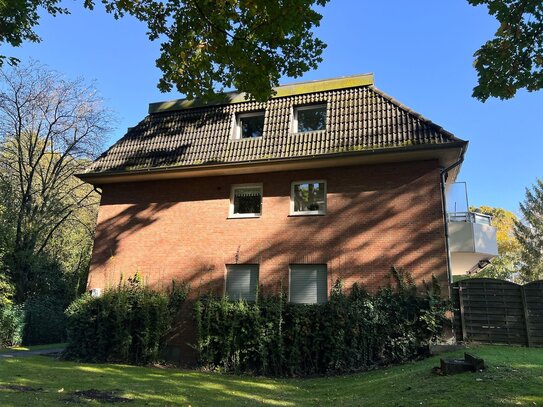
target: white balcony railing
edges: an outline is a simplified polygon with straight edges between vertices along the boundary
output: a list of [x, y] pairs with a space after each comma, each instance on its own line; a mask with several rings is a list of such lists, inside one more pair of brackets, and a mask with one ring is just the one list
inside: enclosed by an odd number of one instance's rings
[[498, 255], [496, 235], [496, 230], [492, 225], [492, 217], [488, 215], [472, 212], [453, 212], [447, 214], [449, 237], [449, 247], [451, 254], [451, 269], [453, 275], [462, 274], [469, 272], [481, 264], [487, 264], [494, 257]]
[[446, 214], [449, 222], [459, 222], [472, 223], [492, 226], [492, 217], [489, 215], [473, 212], [455, 212]]

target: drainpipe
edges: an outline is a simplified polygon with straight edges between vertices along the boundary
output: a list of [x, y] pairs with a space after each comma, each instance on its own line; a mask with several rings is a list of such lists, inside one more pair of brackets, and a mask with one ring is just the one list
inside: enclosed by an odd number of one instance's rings
[[[447, 267], [448, 289], [449, 297], [452, 301], [452, 279], [451, 256], [449, 241], [449, 231], [447, 215], [445, 183], [449, 172], [453, 169], [461, 165], [464, 160], [465, 151], [467, 150], [463, 147], [459, 160], [454, 163], [448, 167], [444, 168], [441, 168], [440, 175], [440, 179], [442, 199], [442, 207], [444, 224], [445, 236], [446, 251]], [[456, 335], [454, 325], [454, 324], [451, 320], [451, 330], [452, 338], [456, 339]]]
[[454, 163], [448, 167], [441, 169], [440, 176], [441, 186], [442, 200], [443, 218], [444, 220], [445, 238], [447, 258], [447, 277], [449, 281], [449, 290], [450, 298], [452, 298], [451, 293], [452, 274], [451, 261], [451, 257], [449, 241], [449, 231], [447, 215], [445, 183], [449, 172], [453, 169], [461, 165], [464, 160], [464, 157], [466, 149], [463, 147], [459, 160]]

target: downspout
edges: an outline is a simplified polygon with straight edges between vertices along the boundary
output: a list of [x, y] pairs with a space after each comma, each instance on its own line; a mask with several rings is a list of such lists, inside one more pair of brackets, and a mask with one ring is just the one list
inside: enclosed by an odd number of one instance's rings
[[450, 247], [449, 242], [449, 231], [447, 215], [447, 209], [445, 185], [447, 176], [450, 171], [459, 166], [463, 163], [466, 149], [463, 147], [459, 160], [454, 163], [448, 167], [441, 169], [440, 176], [441, 185], [442, 203], [442, 208], [444, 224], [445, 236], [446, 251], [447, 267], [447, 274], [449, 290], [449, 298], [452, 298], [451, 293], [452, 274], [451, 259]]
[[[461, 152], [460, 159], [448, 167], [444, 168], [441, 168], [440, 175], [440, 179], [442, 199], [442, 209], [443, 215], [445, 236], [446, 254], [448, 289], [449, 299], [452, 300], [452, 278], [451, 255], [449, 241], [449, 231], [447, 213], [447, 207], [445, 185], [447, 176], [449, 172], [463, 163], [466, 149], [464, 146]], [[456, 338], [454, 324], [451, 320], [451, 330], [452, 338]]]

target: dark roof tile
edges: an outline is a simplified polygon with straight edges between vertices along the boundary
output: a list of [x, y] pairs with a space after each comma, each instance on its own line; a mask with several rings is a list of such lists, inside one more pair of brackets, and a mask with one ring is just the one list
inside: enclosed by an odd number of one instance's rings
[[[279, 158], [289, 158], [349, 152], [369, 149], [373, 150], [416, 145], [452, 143], [462, 141], [450, 133], [372, 86], [360, 86], [354, 88], [330, 90], [306, 94], [274, 98], [265, 103], [245, 102], [160, 112], [150, 114], [95, 161], [88, 169], [87, 173], [99, 173], [148, 169], [165, 167], [190, 166], [214, 163], [230, 163]], [[297, 134], [290, 133], [291, 111], [294, 106], [321, 102], [327, 103], [327, 130]], [[234, 114], [256, 110], [266, 110], [264, 136], [258, 139], [232, 140]]]

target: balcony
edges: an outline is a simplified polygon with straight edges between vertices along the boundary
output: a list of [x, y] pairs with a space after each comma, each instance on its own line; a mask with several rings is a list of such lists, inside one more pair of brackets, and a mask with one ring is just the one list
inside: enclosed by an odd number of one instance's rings
[[448, 227], [449, 233], [449, 247], [451, 255], [451, 270], [453, 275], [460, 275], [475, 272], [487, 265], [492, 258], [497, 256], [498, 252], [496, 236], [496, 230], [492, 225], [492, 217], [487, 215], [473, 212], [453, 212], [447, 214]]

